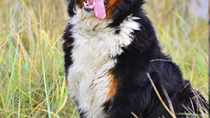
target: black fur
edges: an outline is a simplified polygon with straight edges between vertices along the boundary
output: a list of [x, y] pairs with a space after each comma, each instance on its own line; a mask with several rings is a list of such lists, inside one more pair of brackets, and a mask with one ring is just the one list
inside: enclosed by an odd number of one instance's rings
[[112, 16], [113, 22], [108, 26], [111, 27], [116, 27], [120, 25], [120, 23], [124, 22], [122, 21], [125, 20], [127, 16], [135, 13], [142, 12], [143, 12], [143, 9], [141, 8], [144, 3], [145, 3], [144, 0], [121, 0], [120, 5], [120, 6], [115, 8], [113, 11], [113, 13], [115, 13], [113, 17]]
[[65, 41], [63, 45], [63, 49], [65, 53], [64, 57], [65, 61], [64, 59], [65, 63], [64, 67], [65, 65], [65, 72], [67, 77], [67, 72], [68, 74], [67, 70], [73, 62], [71, 56], [72, 52], [72, 48], [73, 48], [72, 44], [74, 40], [74, 38], [70, 36], [72, 36], [72, 34], [69, 29], [70, 29], [74, 26], [70, 24], [66, 27], [66, 28], [64, 32], [65, 32], [62, 38], [66, 40]]
[[[143, 0], [121, 0], [120, 6], [114, 9], [113, 13], [116, 13], [112, 16], [113, 21], [108, 27], [116, 28], [115, 35], [119, 34], [120, 30], [118, 27], [127, 16], [132, 14], [132, 16], [138, 17], [141, 19], [136, 20], [140, 25], [140, 31], [133, 31], [134, 38], [132, 43], [127, 47], [123, 48], [123, 53], [113, 58], [117, 58], [117, 63], [112, 71], [119, 84], [118, 89], [113, 101], [110, 101], [104, 104], [105, 107], [104, 112], [108, 113], [111, 118], [131, 118], [135, 117], [130, 113], [132, 112], [140, 118], [156, 118], [164, 116], [166, 118], [172, 117], [164, 107], [157, 96], [157, 95], [147, 75], [149, 73], [162, 98], [169, 108], [169, 104], [162, 89], [166, 90], [172, 103], [177, 117], [181, 118], [187, 116], [180, 113], [187, 113], [189, 112], [183, 105], [188, 108], [195, 111], [193, 112], [200, 115], [200, 111], [197, 104], [198, 104], [198, 100], [204, 109], [208, 109], [208, 104], [207, 102], [198, 91], [194, 90], [188, 80], [183, 79], [182, 74], [179, 68], [176, 64], [172, 62], [171, 58], [162, 53], [161, 47], [159, 46], [159, 42], [157, 39], [156, 34], [151, 22], [144, 12], [141, 6], [146, 2]], [[71, 32], [69, 30], [74, 26], [68, 26], [66, 29], [63, 37], [65, 41], [63, 47], [65, 54], [65, 69], [67, 70], [69, 66], [73, 63], [71, 57], [70, 59], [72, 47], [71, 45], [74, 40], [71, 36]], [[71, 0], [68, 8], [68, 12], [71, 17], [75, 14], [74, 10], [75, 4], [75, 0]]]
[[70, 1], [68, 6], [68, 10], [67, 10], [69, 14], [70, 17], [73, 17], [75, 14], [75, 12], [76, 0], [68, 0], [66, 1]]

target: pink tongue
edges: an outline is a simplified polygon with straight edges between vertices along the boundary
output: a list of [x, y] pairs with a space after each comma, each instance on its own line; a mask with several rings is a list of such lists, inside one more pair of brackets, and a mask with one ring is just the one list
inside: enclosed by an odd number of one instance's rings
[[93, 0], [93, 2], [95, 2], [94, 10], [95, 14], [95, 16], [99, 19], [104, 19], [106, 17], [106, 13], [104, 4], [103, 0]]

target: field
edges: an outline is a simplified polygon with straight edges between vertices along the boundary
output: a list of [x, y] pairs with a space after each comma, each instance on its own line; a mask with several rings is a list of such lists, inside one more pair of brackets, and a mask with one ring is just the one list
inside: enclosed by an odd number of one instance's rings
[[[37, 117], [62, 118], [66, 117], [71, 118], [78, 117], [75, 105], [69, 96], [69, 92], [67, 82], [65, 78], [62, 45], [63, 42], [61, 37], [68, 20], [68, 15], [66, 12], [66, 0], [0, 0], [0, 67], [0, 118], [20, 118]], [[149, 17], [152, 21], [157, 32], [157, 34], [165, 53], [172, 56], [173, 61], [179, 65], [185, 78], [191, 81], [191, 82], [194, 87], [202, 92], [207, 99], [208, 95], [208, 24], [205, 20], [197, 18], [190, 10], [184, 0], [179, 2], [166, 0], [159, 1], [157, 0], [146, 0], [149, 2], [144, 5]]]

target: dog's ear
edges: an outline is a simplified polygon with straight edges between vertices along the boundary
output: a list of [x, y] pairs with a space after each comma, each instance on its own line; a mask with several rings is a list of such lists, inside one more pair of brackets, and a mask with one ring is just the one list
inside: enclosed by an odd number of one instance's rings
[[76, 5], [76, 0], [67, 0], [68, 2], [68, 13], [70, 17], [73, 17], [75, 15], [75, 11], [76, 7], [75, 9]]
[[109, 27], [115, 27], [120, 25], [126, 17], [132, 14], [139, 13], [139, 11], [143, 11], [142, 6], [145, 2], [145, 0], [121, 0], [120, 5], [119, 3], [119, 7], [116, 7], [113, 11], [114, 14], [112, 18], [113, 22], [109, 24]]

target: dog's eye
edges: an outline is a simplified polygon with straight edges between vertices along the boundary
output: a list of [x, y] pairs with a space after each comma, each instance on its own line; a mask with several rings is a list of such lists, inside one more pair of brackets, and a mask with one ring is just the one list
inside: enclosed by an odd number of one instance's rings
[[84, 0], [85, 3], [87, 3], [87, 0]]

